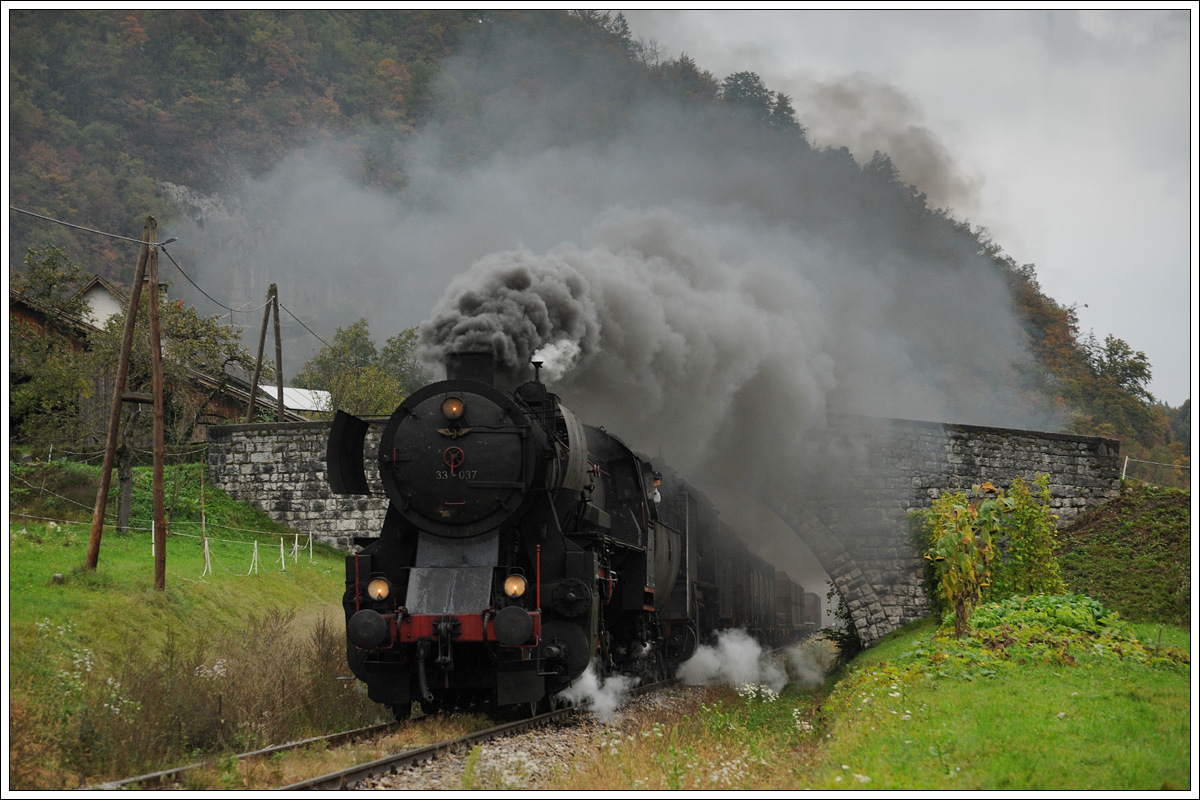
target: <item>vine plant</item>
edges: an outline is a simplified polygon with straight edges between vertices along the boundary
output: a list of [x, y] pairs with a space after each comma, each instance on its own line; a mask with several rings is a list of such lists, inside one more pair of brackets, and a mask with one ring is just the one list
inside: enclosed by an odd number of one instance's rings
[[961, 638], [966, 632], [971, 611], [980, 599], [985, 588], [990, 585], [990, 571], [997, 552], [994, 541], [999, 535], [1005, 513], [1013, 507], [1014, 501], [1004, 496], [1004, 492], [988, 482], [972, 488], [969, 494], [958, 492], [944, 494], [934, 502], [929, 512], [929, 521], [936, 537], [924, 557], [933, 563], [938, 590], [946, 604], [955, 610], [955, 638]]

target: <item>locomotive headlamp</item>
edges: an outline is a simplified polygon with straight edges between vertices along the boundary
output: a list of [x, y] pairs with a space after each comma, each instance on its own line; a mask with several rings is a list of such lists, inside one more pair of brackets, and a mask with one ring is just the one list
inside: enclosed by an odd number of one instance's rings
[[454, 397], [449, 397], [443, 402], [441, 407], [443, 415], [450, 420], [456, 420], [463, 416], [464, 410], [464, 403], [460, 398]]
[[380, 601], [386, 599], [390, 592], [390, 584], [385, 578], [377, 578], [370, 581], [367, 587], [367, 592], [370, 598], [375, 601]]
[[504, 591], [507, 596], [514, 599], [523, 596], [527, 587], [526, 579], [522, 575], [514, 574], [507, 577], [504, 583]]

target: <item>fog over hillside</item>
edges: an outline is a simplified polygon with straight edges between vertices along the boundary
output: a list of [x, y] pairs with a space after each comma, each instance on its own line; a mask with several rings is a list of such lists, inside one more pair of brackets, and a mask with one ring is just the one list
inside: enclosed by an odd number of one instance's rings
[[[534, 87], [521, 76], [531, 41], [512, 40], [444, 62], [437, 96], [460, 107], [402, 141], [411, 184], [396, 197], [364, 189], [320, 146], [292, 154], [262, 181], [232, 177], [226, 191], [211, 199], [187, 236], [190, 258], [209, 286], [219, 281], [249, 300], [277, 281], [285, 304], [326, 333], [366, 315], [377, 341], [420, 323], [422, 356], [436, 367], [447, 350], [465, 346], [492, 347], [510, 383], [533, 376], [527, 362], [540, 351], [551, 388], [586, 421], [617, 433], [634, 448], [665, 459], [734, 515], [733, 505], [778, 481], [802, 481], [807, 434], [832, 412], [1054, 429], [1054, 413], [1022, 396], [1020, 368], [1028, 362], [1003, 275], [945, 221], [920, 215], [886, 174], [866, 175], [847, 153], [814, 151], [801, 139], [753, 128], [718, 108], [646, 100], [635, 104], [601, 136], [578, 136], [593, 95], [608, 86], [592, 64], [541, 62]], [[799, 574], [804, 551], [755, 515], [761, 550], [823, 596], [817, 573]], [[446, 143], [462, 134], [462, 115], [500, 146], [469, 162], [445, 163]], [[929, 177], [967, 192], [952, 164], [929, 160]], [[284, 367], [293, 375], [306, 355], [294, 355]]]

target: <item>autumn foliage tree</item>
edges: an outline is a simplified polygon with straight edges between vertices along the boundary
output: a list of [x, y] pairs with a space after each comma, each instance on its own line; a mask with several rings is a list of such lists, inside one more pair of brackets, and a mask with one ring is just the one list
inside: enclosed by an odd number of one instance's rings
[[[1017, 265], [985, 231], [930, 205], [918, 188], [906, 183], [884, 152], [861, 164], [846, 148], [819, 148], [809, 143], [791, 100], [749, 70], [716, 77], [685, 54], [670, 59], [660, 44], [638, 38], [623, 15], [602, 11], [165, 9], [75, 11], [19, 9], [10, 13], [10, 202], [18, 207], [110, 231], [137, 231], [148, 212], [167, 225], [180, 210], [178, 186], [201, 196], [218, 191], [229, 167], [259, 177], [297, 148], [318, 148], [363, 184], [390, 193], [408, 185], [407, 142], [426, 122], [439, 129], [438, 167], [456, 171], [510, 146], [512, 127], [550, 147], [611, 140], [653, 104], [682, 110], [692, 130], [713, 138], [723, 157], [743, 147], [761, 148], [799, 184], [821, 185], [820, 202], [781, 200], [769, 211], [808, 231], [835, 230], [860, 213], [873, 220], [871, 230], [852, 234], [864, 260], [902, 252], [913, 262], [954, 263], [993, 270], [1007, 282], [1032, 358], [1021, 367], [1019, 391], [1035, 403], [1058, 405], [1065, 428], [1075, 433], [1117, 437], [1126, 456], [1173, 465], [1143, 475], [1176, 485], [1186, 484], [1190, 458], [1168, 412], [1149, 395], [1150, 365], [1144, 354], [1117, 338], [1083, 335], [1073, 306], [1058, 303], [1043, 292], [1032, 265]], [[10, 261], [18, 262], [29, 245], [66, 248], [94, 272], [119, 280], [124, 263], [112, 241], [13, 213], [10, 217]], [[554, 96], [558, 106], [535, 127], [519, 116], [524, 100]], [[437, 79], [450, 54], [473, 82]], [[480, 109], [502, 113], [512, 107], [512, 125], [499, 125]]]
[[24, 271], [10, 273], [10, 294], [30, 307], [40, 320], [36, 322], [16, 316], [10, 316], [9, 377], [10, 395], [9, 418], [13, 437], [18, 442], [41, 445], [78, 441], [83, 432], [79, 411], [80, 401], [92, 394], [89, 356], [77, 330], [77, 322], [89, 311], [88, 301], [79, 293], [90, 277], [59, 248], [49, 247], [41, 251], [30, 249], [24, 258]]
[[[179, 301], [160, 303], [160, 312], [166, 429], [168, 443], [185, 443], [191, 440], [197, 425], [215, 411], [210, 404], [228, 387], [230, 369], [247, 372], [254, 368], [254, 357], [242, 345], [238, 331], [221, 323], [219, 316], [203, 317], [192, 307]], [[152, 374], [148, 291], [142, 291], [130, 357], [127, 392], [150, 393], [152, 386]], [[126, 300], [125, 314], [114, 315], [107, 320], [101, 332], [93, 337], [93, 365], [102, 373], [112, 375], [117, 371], [128, 304]], [[264, 381], [274, 377], [270, 365], [264, 364]]]
[[382, 350], [377, 350], [366, 319], [361, 319], [347, 327], [337, 329], [331, 346], [323, 347], [292, 379], [297, 387], [330, 392], [330, 404], [323, 412], [330, 417], [338, 410], [366, 416], [390, 414], [406, 396], [429, 381], [429, 376], [416, 358], [416, 328], [407, 329], [387, 340]]

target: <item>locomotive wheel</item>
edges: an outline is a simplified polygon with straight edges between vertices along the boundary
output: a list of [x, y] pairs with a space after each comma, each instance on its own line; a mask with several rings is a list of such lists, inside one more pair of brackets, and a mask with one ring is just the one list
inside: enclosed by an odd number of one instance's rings
[[399, 722], [403, 722], [410, 719], [412, 710], [412, 702], [408, 703], [403, 703], [387, 706], [392, 712], [395, 718]]

